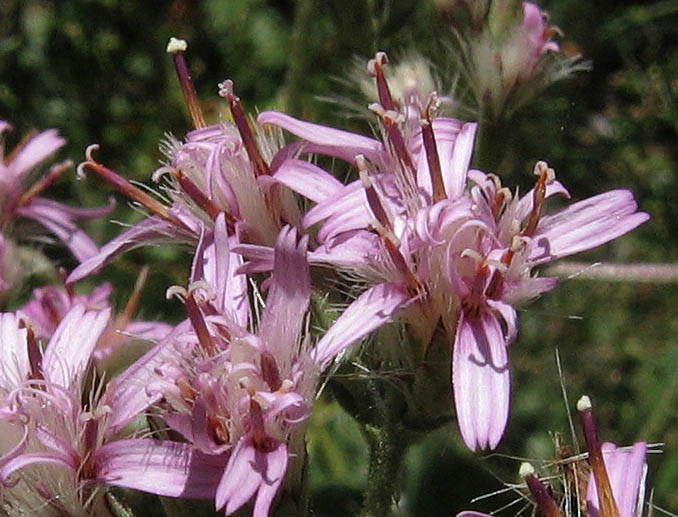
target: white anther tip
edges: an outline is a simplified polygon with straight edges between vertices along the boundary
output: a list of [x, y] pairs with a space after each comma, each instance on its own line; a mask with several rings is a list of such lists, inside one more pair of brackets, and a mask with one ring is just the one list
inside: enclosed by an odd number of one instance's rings
[[174, 297], [176, 297], [183, 301], [187, 298], [188, 294], [187, 290], [181, 286], [175, 285], [168, 288], [166, 292], [166, 299], [168, 300]]
[[166, 52], [174, 54], [178, 52], [186, 52], [188, 45], [186, 40], [181, 39], [173, 37], [172, 36], [169, 40], [166, 48]]
[[521, 478], [525, 478], [528, 476], [533, 475], [535, 474], [535, 470], [532, 464], [528, 462], [522, 462], [519, 469], [519, 474]]
[[225, 98], [234, 95], [234, 84], [232, 80], [226, 79], [218, 84], [219, 91], [218, 92], [219, 96]]
[[583, 395], [578, 401], [576, 407], [579, 412], [583, 412], [592, 408], [592, 404], [590, 399], [587, 395]]

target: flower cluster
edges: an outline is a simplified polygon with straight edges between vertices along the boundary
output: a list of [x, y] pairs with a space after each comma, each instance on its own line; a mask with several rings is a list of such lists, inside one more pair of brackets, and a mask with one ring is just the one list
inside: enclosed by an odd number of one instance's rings
[[[503, 185], [496, 172], [473, 169], [472, 162], [478, 124], [439, 115], [441, 103], [429, 80], [421, 86], [412, 75], [394, 91], [384, 72], [389, 59], [380, 51], [367, 65], [378, 99], [369, 108], [376, 118], [378, 137], [360, 135], [267, 110], [253, 120], [246, 115], [230, 79], [219, 84], [219, 95], [227, 102], [232, 121], [206, 125], [184, 59], [185, 42], [173, 39], [168, 44], [195, 128], [182, 141], [169, 135], [162, 145], [167, 161], [151, 175], [162, 195], [154, 197], [95, 159], [91, 145], [77, 173], [94, 172], [148, 211], [146, 218], [100, 248], [73, 224], [77, 218], [103, 215], [109, 209], [71, 209], [38, 197], [67, 166], [53, 166], [47, 177], [24, 191], [26, 173], [65, 143], [51, 130], [29, 139], [2, 163], [0, 252], [7, 251], [7, 225], [18, 217], [34, 218], [62, 239], [81, 263], [66, 278], [66, 287], [41, 287], [21, 310], [1, 314], [0, 417], [0, 475], [3, 511], [12, 514], [78, 515], [105, 511], [107, 486], [130, 488], [165, 496], [206, 499], [228, 515], [247, 507], [258, 517], [269, 516], [278, 499], [299, 491], [304, 479], [306, 425], [323, 379], [353, 345], [387, 324], [400, 324], [402, 342], [390, 354], [409, 354], [416, 366], [443, 335], [450, 374], [442, 389], [451, 394], [462, 439], [471, 450], [497, 448], [508, 424], [510, 404], [509, 348], [518, 335], [517, 306], [557, 287], [557, 278], [537, 276], [538, 266], [604, 244], [636, 228], [648, 219], [628, 190], [615, 190], [569, 204], [552, 214], [546, 210], [547, 198], [571, 196], [545, 161], [535, 163], [535, 187], [524, 195]], [[138, 246], [179, 242], [189, 245], [193, 256], [187, 285], [168, 288], [168, 297], [177, 296], [185, 306], [186, 319], [176, 325], [134, 321], [140, 287], [120, 315], [112, 316], [109, 284], [101, 285], [89, 295], [76, 294], [72, 284], [99, 271], [115, 257]], [[588, 444], [594, 473], [589, 486], [590, 515], [611, 515], [608, 505], [613, 492], [620, 509], [638, 501], [642, 445], [628, 458], [613, 446], [594, 443]], [[544, 55], [559, 49], [540, 9], [525, 2], [523, 20], [514, 27], [501, 59], [507, 90], [536, 74]], [[312, 301], [328, 294], [322, 282], [311, 283], [311, 267], [343, 272], [351, 298], [340, 315], [318, 335], [310, 317]], [[153, 345], [114, 379], [105, 378], [105, 364], [135, 340], [149, 340]], [[314, 157], [337, 158], [358, 175], [345, 185], [313, 161]], [[632, 498], [619, 499], [617, 474], [629, 458], [633, 463]], [[530, 490], [540, 482], [534, 475], [525, 474]], [[312, 202], [309, 210], [301, 210], [298, 195]], [[284, 130], [298, 139], [285, 145]], [[10, 286], [4, 267], [0, 287]], [[387, 347], [377, 338], [366, 346]]]

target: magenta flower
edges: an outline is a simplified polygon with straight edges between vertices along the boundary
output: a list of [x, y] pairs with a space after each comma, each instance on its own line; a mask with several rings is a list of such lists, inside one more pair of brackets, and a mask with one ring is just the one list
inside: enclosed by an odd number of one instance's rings
[[[208, 263], [195, 262], [191, 288], [183, 293], [191, 325], [182, 324], [175, 333], [139, 361], [137, 368], [154, 376], [145, 391], [160, 400], [159, 413], [170, 427], [181, 434], [194, 448], [210, 458], [222, 458], [221, 472], [216, 478], [215, 506], [230, 515], [247, 502], [254, 500], [254, 516], [267, 516], [273, 500], [285, 480], [292, 486], [300, 481], [304, 455], [303, 439], [305, 423], [313, 403], [320, 374], [337, 354], [392, 317], [392, 313], [409, 297], [400, 284], [386, 284], [375, 287], [356, 300], [314, 346], [305, 331], [305, 320], [310, 298], [310, 280], [306, 255], [306, 237], [297, 242], [296, 230], [284, 228], [276, 244], [273, 270], [265, 306], [255, 334], [238, 323], [237, 297], [221, 296], [236, 278], [224, 274], [216, 285], [214, 275], [220, 268], [208, 267], [210, 257], [228, 257], [228, 239], [218, 236], [225, 231], [223, 217], [215, 228], [214, 253], [204, 253]], [[165, 361], [157, 360], [164, 353]]]
[[[4, 156], [4, 149], [0, 144], [0, 224], [4, 233], [2, 249], [3, 259], [7, 244], [4, 239], [10, 234], [9, 227], [17, 218], [27, 218], [37, 221], [60, 239], [80, 262], [95, 255], [99, 250], [94, 242], [75, 224], [75, 220], [93, 218], [106, 215], [113, 209], [113, 205], [96, 209], [88, 209], [72, 208], [39, 196], [72, 165], [70, 161], [54, 165], [44, 177], [31, 183], [31, 172], [40, 164], [64, 145], [66, 141], [54, 130], [48, 130], [33, 136], [27, 136], [8, 156]], [[8, 287], [5, 269], [10, 265], [4, 263], [0, 285]], [[0, 120], [0, 134], [12, 128], [9, 123]]]
[[[0, 478], [3, 484], [3, 503], [26, 510], [46, 507], [46, 515], [79, 515], [89, 511], [98, 513], [97, 507], [102, 504], [103, 484], [113, 484], [142, 490], [155, 485], [157, 493], [178, 497], [212, 497], [217, 486], [213, 480], [215, 460], [190, 449], [187, 445], [156, 440], [126, 439], [121, 430], [156, 400], [146, 394], [139, 371], [130, 369], [102, 390], [100, 386], [89, 389], [85, 383], [86, 372], [90, 369], [94, 350], [109, 321], [111, 309], [87, 310], [83, 304], [76, 304], [58, 325], [42, 355], [35, 338], [18, 316], [12, 313], [0, 314], [0, 333], [3, 337], [3, 367], [0, 371], [0, 426], [14, 434], [4, 433], [0, 451]], [[203, 470], [193, 472], [192, 465], [198, 460]], [[18, 440], [8, 441], [12, 436], [19, 436]]]
[[552, 35], [559, 33], [558, 29], [547, 24], [547, 16], [537, 5], [531, 2], [523, 2], [523, 28], [527, 41], [527, 45], [529, 49], [526, 53], [530, 56], [532, 69], [537, 66], [541, 56], [548, 52], [558, 52], [560, 49], [559, 43], [551, 40]]
[[[320, 168], [294, 158], [282, 163], [273, 178], [317, 203], [302, 219], [307, 228], [322, 221], [317, 237], [322, 246], [309, 254], [310, 261], [342, 267], [373, 285], [383, 282], [400, 282], [406, 285], [414, 303], [402, 314], [421, 342], [429, 341], [440, 320], [453, 342], [452, 376], [458, 420], [464, 441], [472, 449], [498, 446], [508, 419], [510, 395], [508, 347], [517, 335], [516, 305], [556, 287], [556, 278], [540, 278], [532, 274], [533, 267], [603, 244], [630, 231], [647, 220], [649, 215], [638, 211], [632, 193], [620, 189], [572, 204], [554, 215], [541, 215], [545, 199], [554, 194], [570, 195], [554, 178], [554, 172], [542, 161], [535, 168], [538, 179], [535, 189], [522, 197], [513, 197], [495, 176], [469, 169], [476, 125], [445, 118], [434, 118], [426, 107], [419, 127], [412, 127], [412, 120], [400, 116], [381, 71], [378, 57], [374, 67], [381, 104], [373, 109], [381, 116], [384, 142], [291, 118], [278, 112], [263, 112], [258, 119], [263, 123], [274, 123], [305, 140], [293, 145], [297, 150], [327, 154], [357, 164], [361, 179], [344, 187]], [[270, 269], [271, 253], [257, 246], [242, 246], [237, 248], [254, 261], [245, 267], [246, 271]]]
[[153, 173], [153, 181], [158, 182], [164, 198], [169, 200], [169, 205], [149, 195], [94, 159], [91, 152], [97, 147], [90, 147], [87, 152], [87, 160], [78, 167], [81, 173], [86, 168], [93, 170], [128, 196], [146, 208], [152, 214], [102, 247], [100, 252], [76, 268], [67, 279], [69, 283], [75, 282], [99, 270], [115, 256], [144, 245], [172, 242], [185, 242], [196, 245], [203, 232], [211, 233], [218, 214], [225, 214], [228, 234], [241, 242], [249, 242], [273, 246], [283, 224], [299, 225], [301, 217], [296, 200], [286, 188], [270, 180], [271, 171], [282, 158], [275, 158], [281, 145], [279, 133], [264, 130], [258, 126], [252, 131], [238, 99], [233, 92], [232, 81], [224, 81], [220, 85], [220, 94], [228, 100], [236, 124], [225, 123], [196, 129], [188, 133], [183, 143], [170, 136], [161, 146], [168, 163]]
[[[110, 308], [109, 298], [113, 288], [108, 282], [94, 288], [89, 295], [77, 295], [71, 287], [50, 286], [34, 289], [32, 297], [18, 312], [29, 320], [32, 331], [37, 339], [50, 339], [60, 323], [74, 306], [82, 304], [89, 310], [102, 310]], [[147, 341], [156, 342], [165, 337], [172, 329], [170, 325], [161, 322], [133, 320], [134, 314], [138, 310], [139, 298], [148, 272], [145, 268], [140, 275], [136, 287], [123, 311], [110, 320], [105, 330], [100, 337], [93, 353], [94, 360], [99, 364], [133, 342]]]

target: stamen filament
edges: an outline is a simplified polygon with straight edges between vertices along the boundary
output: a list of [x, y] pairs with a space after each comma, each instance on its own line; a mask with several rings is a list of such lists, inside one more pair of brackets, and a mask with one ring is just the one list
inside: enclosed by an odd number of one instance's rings
[[183, 40], [175, 38], [170, 38], [166, 51], [172, 54], [172, 58], [174, 63], [176, 73], [183, 92], [184, 96], [194, 127], [197, 129], [206, 127], [206, 125], [202, 111], [199, 104], [198, 98], [184, 54], [187, 48], [187, 43]]
[[19, 199], [16, 206], [23, 206], [29, 203], [34, 198], [39, 195], [52, 185], [65, 171], [73, 166], [73, 162], [71, 160], [67, 160], [59, 164], [56, 164], [50, 168], [49, 172], [43, 178], [32, 185], [30, 189], [25, 192]]
[[441, 166], [434, 133], [431, 122], [429, 109], [427, 107], [425, 115], [425, 119], [421, 121], [423, 142], [426, 154], [433, 187], [433, 201], [438, 202], [447, 197], [442, 176]]
[[77, 172], [80, 177], [84, 176], [84, 169], [89, 168], [95, 172], [111, 185], [131, 199], [140, 203], [150, 211], [156, 215], [164, 219], [172, 222], [183, 227], [183, 224], [171, 214], [166, 206], [139, 188], [133, 185], [126, 179], [115, 172], [96, 161], [92, 156], [93, 151], [97, 150], [99, 146], [96, 144], [91, 144], [85, 152], [87, 160], [78, 165]]
[[359, 169], [359, 175], [363, 185], [369, 207], [377, 220], [387, 231], [392, 231], [392, 224], [381, 202], [378, 194], [369, 176], [367, 168], [367, 163], [362, 155], [358, 155], [354, 158]]
[[204, 352], [210, 356], [216, 355], [216, 348], [213, 342], [202, 313], [194, 298], [193, 294], [189, 293], [185, 300], [185, 304], [188, 316], [195, 331], [200, 345]]
[[389, 62], [386, 52], [377, 52], [374, 59], [371, 59], [368, 63], [368, 72], [376, 79], [379, 101], [385, 110], [394, 110], [395, 108], [391, 93], [383, 71], [383, 64], [388, 64]]
[[535, 476], [534, 469], [530, 463], [522, 463], [520, 470], [520, 475], [524, 478], [528, 488], [534, 498], [540, 512], [546, 517], [564, 517], [564, 515], [553, 499], [545, 485]]
[[266, 175], [271, 175], [270, 168], [261, 155], [255, 139], [248, 122], [247, 117], [244, 112], [241, 105], [240, 100], [234, 93], [233, 88], [233, 83], [230, 79], [219, 84], [219, 95], [227, 99], [229, 103], [229, 107], [235, 124], [240, 134], [244, 146], [250, 160], [254, 166], [255, 176]]
[[[178, 169], [172, 171], [173, 176], [176, 178], [182, 188], [191, 199], [214, 221], [218, 215], [222, 211], [212, 200], [208, 198], [196, 184], [182, 171]], [[230, 214], [226, 213], [227, 227], [230, 235], [234, 232], [235, 219]]]
[[580, 413], [580, 418], [583, 431], [588, 450], [588, 457], [595, 479], [597, 490], [599, 505], [602, 517], [619, 517], [619, 511], [615, 500], [613, 494], [611, 485], [605, 465], [602, 453], [601, 445], [599, 440], [595, 418], [592, 412], [592, 407], [591, 402], [588, 396], [582, 396], [577, 403], [577, 408]]

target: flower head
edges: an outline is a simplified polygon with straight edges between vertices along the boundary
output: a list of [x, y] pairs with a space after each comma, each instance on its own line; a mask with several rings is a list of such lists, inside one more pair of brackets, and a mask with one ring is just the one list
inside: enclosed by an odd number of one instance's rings
[[[406, 286], [413, 302], [403, 316], [419, 340], [427, 344], [440, 322], [453, 343], [452, 378], [458, 419], [464, 440], [471, 449], [497, 446], [508, 420], [510, 382], [507, 348], [517, 335], [516, 305], [556, 287], [557, 279], [536, 277], [532, 270], [541, 264], [598, 246], [628, 232], [648, 219], [648, 215], [639, 211], [630, 191], [615, 190], [574, 204], [554, 215], [543, 215], [546, 198], [556, 194], [570, 196], [544, 161], [535, 165], [536, 187], [521, 198], [502, 186], [497, 176], [469, 168], [476, 125], [437, 116], [427, 107], [416, 125], [397, 110], [381, 67], [384, 59], [378, 56], [372, 64], [381, 103], [373, 108], [383, 125], [383, 141], [296, 120], [280, 113], [264, 112], [259, 117], [260, 122], [277, 124], [308, 141], [299, 145], [305, 150], [341, 158], [357, 165], [361, 179], [343, 187], [323, 171], [297, 159], [286, 160], [277, 170], [273, 178], [317, 203], [302, 219], [306, 228], [322, 222], [317, 236], [322, 245], [309, 255], [311, 262], [328, 263], [343, 268], [372, 284], [399, 282]], [[256, 260], [251, 270], [264, 267], [265, 255], [260, 249], [243, 247], [242, 251]]]
[[[406, 292], [398, 285], [380, 285], [356, 300], [314, 346], [307, 332], [305, 320], [310, 298], [310, 280], [306, 255], [307, 238], [297, 239], [296, 231], [288, 227], [281, 231], [275, 248], [274, 265], [265, 306], [255, 330], [246, 329], [247, 320], [238, 319], [237, 297], [223, 298], [218, 294], [230, 290], [226, 284], [238, 281], [237, 276], [213, 276], [219, 269], [204, 263], [195, 263], [189, 290], [172, 289], [185, 299], [190, 325], [182, 324], [174, 333], [139, 362], [139, 368], [151, 372], [153, 379], [146, 390], [160, 400], [158, 411], [169, 427], [178, 432], [201, 454], [222, 458], [223, 466], [214, 497], [217, 509], [224, 507], [229, 515], [250, 500], [254, 501], [254, 515], [265, 516], [286, 477], [289, 483], [299, 482], [304, 455], [303, 438], [306, 420], [313, 404], [320, 374], [338, 353], [391, 317], [391, 313], [407, 298]], [[214, 235], [215, 252], [202, 255], [220, 257], [229, 256], [227, 239]], [[224, 233], [223, 216], [215, 229]], [[154, 358], [166, 353], [162, 365]], [[222, 304], [216, 303], [219, 299], [230, 300]]]
[[[67, 161], [53, 165], [47, 174], [36, 180], [31, 174], [37, 166], [57, 151], [67, 142], [53, 129], [40, 133], [27, 135], [12, 152], [5, 156], [4, 147], [0, 143], [0, 228], [3, 234], [0, 249], [2, 265], [0, 272], [0, 289], [7, 289], [10, 285], [13, 277], [18, 275], [22, 268], [17, 266], [12, 251], [14, 247], [12, 239], [24, 238], [24, 233], [15, 229], [19, 221], [23, 218], [35, 220], [60, 239], [81, 262], [95, 255], [98, 251], [98, 246], [74, 223], [79, 219], [87, 219], [107, 215], [115, 205], [96, 209], [71, 208], [40, 196], [73, 164]], [[0, 134], [12, 128], [10, 124], [0, 120]]]

